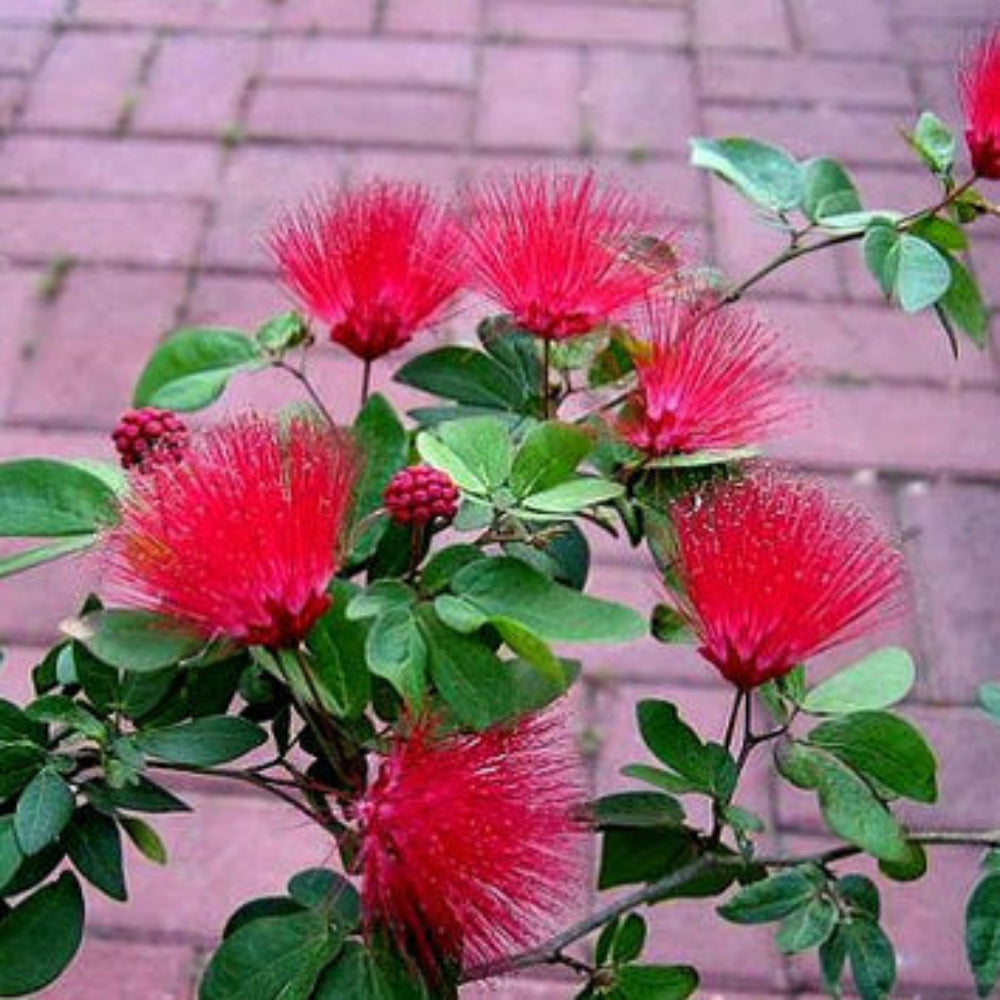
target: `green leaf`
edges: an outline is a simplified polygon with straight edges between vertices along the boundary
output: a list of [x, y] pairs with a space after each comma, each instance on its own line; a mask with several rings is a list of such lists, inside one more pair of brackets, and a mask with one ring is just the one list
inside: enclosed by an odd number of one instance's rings
[[147, 672], [160, 670], [192, 656], [205, 646], [204, 638], [172, 619], [151, 612], [136, 610], [100, 609], [63, 624], [62, 630], [86, 647], [93, 655], [106, 664], [124, 670], [136, 672]]
[[420, 584], [421, 592], [428, 596], [433, 596], [449, 588], [453, 577], [463, 568], [472, 563], [487, 558], [480, 548], [472, 545], [458, 544], [443, 549], [435, 553], [424, 566], [421, 573]]
[[855, 986], [862, 1000], [883, 1000], [891, 995], [896, 976], [896, 961], [893, 946], [878, 924], [868, 919], [855, 919], [841, 925], [840, 932], [843, 936]]
[[143, 731], [134, 738], [134, 743], [143, 754], [168, 762], [199, 767], [210, 767], [234, 760], [266, 742], [268, 734], [260, 726], [242, 717], [221, 715], [204, 717], [170, 727]]
[[255, 340], [264, 350], [279, 355], [304, 343], [309, 335], [308, 325], [296, 311], [289, 311], [273, 317], [258, 328], [255, 334]]
[[677, 827], [642, 828], [638, 827], [610, 827], [603, 833], [598, 888], [602, 890], [613, 888], [617, 886], [657, 880], [682, 867], [696, 856], [697, 846], [689, 830]]
[[845, 167], [834, 159], [821, 157], [808, 160], [802, 165], [804, 190], [802, 206], [804, 214], [813, 222], [821, 223], [828, 216], [834, 217], [863, 210], [858, 192]]
[[647, 699], [639, 702], [636, 709], [640, 733], [646, 745], [658, 759], [701, 790], [710, 790], [712, 778], [712, 762], [705, 746], [693, 729], [680, 719], [676, 706], [667, 701]]
[[965, 232], [960, 225], [950, 220], [936, 216], [930, 216], [919, 219], [910, 227], [909, 231], [944, 251], [961, 251], [968, 248], [968, 239]]
[[565, 694], [580, 674], [580, 661], [558, 659], [561, 674], [558, 680], [551, 678], [539, 671], [537, 667], [521, 659], [516, 659], [505, 662], [505, 667], [511, 674], [515, 691], [515, 716], [540, 710]]
[[759, 448], [751, 447], [743, 447], [730, 449], [708, 449], [690, 453], [664, 456], [643, 463], [644, 469], [683, 469], [734, 463], [753, 458], [760, 454]]
[[427, 644], [431, 676], [442, 697], [460, 723], [480, 730], [512, 715], [516, 707], [516, 692], [513, 679], [503, 662], [482, 642], [454, 631], [443, 624], [429, 609], [419, 620]]
[[319, 981], [312, 1000], [432, 1000], [431, 996], [421, 984], [411, 978], [401, 957], [388, 954], [375, 956], [358, 942], [348, 940], [336, 961], [326, 969]]
[[881, 915], [881, 905], [878, 887], [871, 879], [862, 875], [852, 873], [839, 878], [836, 883], [836, 893], [847, 906], [857, 915], [866, 917], [877, 922]]
[[489, 493], [507, 482], [512, 466], [512, 452], [508, 429], [503, 423], [491, 416], [448, 422], [437, 429], [437, 436], [450, 449], [486, 488]]
[[892, 297], [907, 312], [917, 312], [935, 303], [947, 292], [951, 282], [951, 270], [945, 257], [929, 243], [917, 237], [885, 225], [872, 225], [866, 234], [863, 245], [865, 260], [870, 270], [878, 280], [885, 294]]
[[229, 379], [238, 372], [258, 369], [267, 365], [267, 358], [260, 346], [239, 331], [213, 328], [181, 329], [159, 345], [140, 376], [134, 395], [134, 406], [153, 406], [182, 411], [193, 411], [207, 407], [221, 395]]
[[144, 857], [157, 864], [166, 865], [168, 857], [166, 847], [156, 830], [142, 819], [136, 817], [122, 816], [120, 820], [121, 825], [131, 841]]
[[9, 997], [28, 995], [39, 991], [54, 981], [72, 962], [82, 941], [84, 920], [84, 902], [78, 879], [65, 871], [55, 882], [37, 891], [0, 919], [0, 996]]
[[44, 747], [47, 741], [47, 728], [44, 724], [34, 721], [23, 711], [11, 702], [0, 698], [0, 744], [9, 743], [16, 743], [26, 740]]
[[1000, 722], [1000, 683], [996, 682], [988, 682], [981, 685], [978, 692], [980, 704], [983, 708], [995, 721]]
[[54, 723], [66, 726], [93, 739], [102, 740], [107, 734], [104, 724], [82, 706], [66, 695], [46, 695], [37, 699], [25, 708], [25, 714], [29, 719], [42, 723]]
[[928, 166], [939, 176], [947, 176], [953, 167], [956, 149], [956, 138], [945, 124], [936, 115], [929, 111], [925, 111], [920, 116], [913, 134], [909, 138], [911, 144]]
[[73, 535], [55, 542], [31, 548], [0, 559], [0, 579], [10, 576], [85, 550], [93, 546], [96, 539], [95, 534]]
[[365, 650], [366, 661], [371, 672], [387, 680], [409, 705], [419, 705], [423, 698], [426, 684], [425, 671], [427, 660], [427, 646], [409, 607], [394, 607], [380, 615], [374, 622], [368, 634]]
[[879, 869], [886, 877], [899, 882], [906, 882], [919, 880], [926, 874], [928, 865], [927, 852], [921, 844], [907, 841], [908, 855], [906, 859], [901, 861], [879, 861]]
[[936, 761], [932, 751], [918, 730], [902, 718], [886, 712], [866, 711], [843, 716], [823, 722], [809, 733], [809, 742], [831, 752], [860, 773], [874, 779], [894, 793], [923, 803], [933, 803], [937, 800]]
[[309, 1000], [320, 973], [341, 948], [344, 935], [330, 926], [322, 913], [310, 910], [301, 913], [260, 918], [244, 925], [224, 941], [213, 957], [200, 986], [199, 1000]]
[[45, 760], [45, 755], [42, 749], [26, 741], [0, 745], [0, 802], [19, 792], [34, 778], [41, 768]]
[[624, 487], [620, 484], [593, 477], [579, 477], [526, 497], [521, 502], [521, 506], [530, 511], [548, 514], [571, 514], [601, 503], [609, 502], [624, 495]]
[[449, 346], [422, 354], [404, 364], [393, 376], [396, 381], [460, 403], [499, 409], [519, 411], [525, 405], [525, 396], [521, 385], [507, 368], [489, 355], [473, 349], [459, 346]]
[[488, 487], [457, 453], [447, 446], [436, 436], [428, 432], [421, 432], [416, 439], [416, 447], [421, 458], [428, 464], [447, 473], [454, 482], [461, 490], [479, 495], [485, 495], [488, 491]]
[[359, 894], [351, 882], [341, 874], [325, 868], [311, 868], [294, 875], [288, 885], [288, 893], [302, 908], [325, 907], [328, 914], [341, 925], [345, 932], [351, 932], [359, 926], [361, 918], [361, 902]]
[[661, 603], [654, 608], [650, 623], [650, 630], [653, 637], [658, 641], [665, 644], [687, 643], [692, 641], [693, 633], [687, 621], [679, 612], [669, 605]]
[[46, 767], [35, 776], [22, 793], [18, 801], [15, 813], [15, 829], [21, 850], [27, 856], [35, 855], [55, 841], [66, 827], [73, 814], [75, 803], [73, 793], [62, 777], [54, 770]]
[[553, 422], [545, 422], [534, 427], [525, 437], [514, 459], [510, 475], [510, 486], [516, 497], [520, 498], [539, 493], [564, 482], [571, 477], [582, 460], [589, 454], [593, 447], [591, 437], [585, 431], [574, 425]]
[[253, 899], [240, 906], [228, 919], [222, 933], [222, 939], [228, 938], [245, 925], [265, 917], [272, 917], [292, 915], [300, 913], [306, 908], [287, 896], [272, 896]]
[[965, 914], [965, 938], [967, 957], [975, 979], [979, 997], [987, 997], [1000, 978], [1000, 872], [989, 873], [979, 881], [968, 902]]
[[63, 843], [71, 860], [79, 872], [92, 884], [114, 900], [124, 901], [128, 898], [123, 867], [120, 831], [114, 820], [90, 807], [83, 807], [76, 812], [63, 834]]
[[593, 803], [593, 814], [595, 825], [600, 828], [615, 827], [662, 827], [677, 826], [683, 823], [685, 814], [682, 806], [673, 796], [656, 792], [624, 792], [604, 796]]
[[644, 764], [628, 764], [621, 769], [621, 775], [645, 782], [672, 794], [684, 794], [691, 792], [704, 791], [704, 786], [698, 782], [693, 782], [674, 773]]
[[853, 665], [835, 674], [809, 691], [801, 701], [802, 707], [807, 713], [821, 715], [827, 714], [836, 715], [888, 707], [902, 700], [912, 688], [916, 674], [912, 658], [906, 650], [896, 647], [885, 647], [874, 652]]
[[816, 948], [823, 944], [833, 932], [837, 924], [838, 914], [836, 906], [829, 898], [818, 897], [811, 900], [803, 907], [788, 915], [781, 924], [776, 939], [779, 950], [784, 954], [794, 954]]
[[989, 311], [977, 283], [968, 270], [950, 254], [945, 257], [951, 272], [951, 280], [947, 291], [937, 304], [951, 323], [966, 333], [977, 347], [985, 348], [988, 342]]
[[772, 211], [787, 211], [797, 207], [803, 198], [803, 172], [798, 163], [785, 151], [777, 147], [747, 138], [733, 137], [718, 140], [695, 138], [691, 140], [691, 161], [694, 166], [711, 171], [732, 184], [746, 197], [757, 204]]
[[347, 618], [352, 621], [378, 617], [388, 611], [397, 608], [405, 609], [414, 603], [416, 596], [412, 588], [400, 580], [390, 579], [380, 579], [371, 584], [367, 589], [356, 594], [349, 602], [346, 612]]
[[82, 787], [90, 799], [103, 808], [105, 804], [109, 810], [123, 810], [157, 814], [192, 811], [188, 805], [168, 790], [144, 777], [140, 777], [135, 784], [119, 789], [108, 788], [87, 783]]
[[613, 939], [612, 952], [613, 959], [616, 964], [622, 964], [634, 961], [641, 953], [645, 944], [647, 935], [647, 926], [645, 921], [638, 913], [629, 913], [618, 927]]
[[0, 537], [61, 537], [87, 535], [112, 522], [116, 503], [116, 494], [103, 479], [73, 464], [46, 459], [22, 459], [0, 463]]
[[[379, 393], [371, 395], [356, 417], [353, 429], [356, 446], [364, 461], [356, 492], [354, 518], [357, 523], [382, 506], [384, 492], [394, 474], [405, 466], [409, 447], [407, 434], [392, 405]], [[384, 518], [366, 529], [356, 541], [350, 558], [355, 562], [363, 562], [374, 553], [387, 523]]]
[[[435, 598], [433, 604], [435, 612], [441, 621], [456, 631], [465, 634], [471, 634], [490, 622], [490, 618], [467, 602], [450, 594], [442, 594]], [[506, 622], [513, 622], [510, 618]]]
[[699, 984], [699, 978], [695, 969], [689, 966], [639, 965], [630, 965], [622, 968], [618, 975], [618, 988], [626, 1000], [684, 1000], [694, 994]]
[[818, 895], [818, 887], [811, 871], [803, 868], [793, 868], [768, 877], [740, 889], [725, 903], [716, 909], [725, 920], [740, 924], [754, 924], [770, 922], [783, 919], [806, 905]]
[[626, 642], [646, 634], [646, 623], [635, 611], [623, 605], [590, 597], [550, 580], [518, 559], [502, 557], [479, 561], [467, 566], [457, 573], [452, 582], [454, 592], [489, 616], [496, 615], [515, 619], [546, 642], [582, 642], [611, 643]]
[[339, 717], [353, 719], [361, 716], [370, 699], [371, 691], [370, 678], [366, 666], [365, 651], [368, 629], [366, 624], [348, 619], [347, 610], [352, 596], [357, 593], [357, 587], [345, 581], [337, 580], [332, 587], [333, 604], [330, 610], [320, 618], [307, 637], [316, 684], [326, 708]]
[[19, 846], [14, 825], [14, 817], [11, 813], [0, 817], [0, 896], [2, 896], [5, 887], [11, 880], [20, 868], [24, 858]]

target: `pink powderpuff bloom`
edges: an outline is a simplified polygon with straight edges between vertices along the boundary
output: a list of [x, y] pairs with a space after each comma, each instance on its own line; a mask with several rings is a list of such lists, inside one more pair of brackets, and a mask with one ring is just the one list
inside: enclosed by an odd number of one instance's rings
[[960, 71], [960, 92], [966, 123], [966, 140], [973, 168], [979, 177], [993, 180], [1000, 179], [1000, 28], [996, 28], [967, 54]]
[[515, 176], [508, 186], [488, 183], [470, 191], [465, 198], [471, 286], [507, 310], [519, 327], [545, 339], [558, 341], [588, 333], [645, 297], [677, 273], [677, 260], [668, 238], [651, 238], [656, 216], [648, 206], [619, 189], [599, 186], [593, 175], [527, 173]]
[[370, 361], [407, 344], [415, 333], [441, 320], [456, 296], [462, 282], [459, 261], [463, 236], [453, 217], [420, 185], [377, 181], [349, 191], [317, 197], [282, 218], [270, 235], [269, 244], [283, 282], [309, 313], [330, 326], [330, 337], [363, 360]]
[[210, 638], [227, 637], [247, 645], [292, 646], [300, 642], [331, 603], [326, 590], [336, 571], [357, 470], [354, 447], [342, 433], [309, 416], [297, 416], [283, 424], [255, 415], [244, 415], [193, 437], [180, 464], [161, 464], [141, 475], [131, 475], [118, 523], [105, 538], [111, 580], [129, 605], [169, 615]]
[[903, 609], [902, 558], [861, 508], [838, 498], [817, 483], [765, 468], [740, 479], [722, 482], [675, 502], [671, 511], [677, 539], [677, 588], [673, 591], [679, 610], [699, 637], [701, 654], [738, 688], [748, 690], [783, 675], [813, 655], [868, 633]]
[[619, 432], [632, 446], [651, 456], [740, 447], [756, 443], [797, 408], [790, 391], [795, 369], [787, 362], [775, 333], [745, 310], [720, 309], [711, 301], [692, 302], [660, 298], [638, 311], [633, 328], [640, 338], [635, 363], [638, 380], [637, 390], [626, 403], [619, 422]]
[[451, 973], [486, 965], [544, 938], [576, 903], [586, 869], [584, 827], [577, 814], [584, 799], [582, 768], [562, 713], [551, 710], [477, 733], [443, 732], [433, 717], [417, 721], [409, 734], [398, 736], [359, 809], [362, 831], [363, 912], [367, 934], [385, 933], [429, 982], [441, 982]]

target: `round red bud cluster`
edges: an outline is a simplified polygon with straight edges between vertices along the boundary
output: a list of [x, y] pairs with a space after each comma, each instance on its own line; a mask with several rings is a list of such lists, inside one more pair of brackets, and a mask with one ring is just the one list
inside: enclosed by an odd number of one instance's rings
[[174, 412], [153, 407], [125, 411], [113, 432], [112, 437], [123, 468], [128, 468], [149, 466], [164, 461], [179, 461], [189, 441], [188, 429]]
[[384, 493], [384, 502], [392, 519], [398, 523], [407, 524], [425, 525], [436, 518], [449, 523], [456, 516], [460, 494], [457, 487], [446, 473], [428, 466], [413, 466], [402, 470], [393, 477]]

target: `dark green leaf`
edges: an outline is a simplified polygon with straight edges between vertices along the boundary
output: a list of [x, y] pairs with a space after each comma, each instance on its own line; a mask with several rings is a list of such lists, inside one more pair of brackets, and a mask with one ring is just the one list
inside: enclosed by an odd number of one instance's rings
[[0, 919], [0, 996], [11, 997], [35, 993], [54, 981], [72, 962], [82, 941], [84, 918], [84, 902], [79, 883], [73, 874], [66, 872], [55, 882], [37, 891]]
[[411, 610], [407, 607], [396, 607], [380, 615], [373, 623], [366, 640], [366, 661], [371, 672], [386, 679], [408, 704], [419, 705], [423, 697], [426, 685], [425, 673], [427, 660], [427, 646]]
[[813, 899], [803, 907], [788, 915], [782, 922], [776, 938], [778, 948], [784, 954], [793, 954], [819, 947], [832, 933], [836, 927], [838, 915], [836, 905], [829, 899], [821, 897]]
[[681, 720], [675, 706], [670, 702], [654, 700], [643, 700], [637, 704], [637, 715], [640, 732], [646, 745], [657, 758], [702, 790], [709, 790], [712, 782], [712, 762], [703, 743], [693, 729]]
[[266, 917], [247, 923], [225, 940], [213, 957], [202, 981], [199, 992], [199, 1000], [309, 1000], [322, 969], [339, 952], [344, 936], [332, 928], [321, 913], [312, 910], [296, 914]]
[[133, 844], [142, 855], [156, 864], [165, 865], [168, 857], [166, 847], [156, 830], [143, 820], [136, 817], [128, 817], [122, 816], [120, 820], [121, 826]]
[[421, 573], [420, 588], [425, 595], [433, 596], [449, 588], [453, 577], [463, 568], [468, 565], [486, 558], [481, 549], [473, 545], [457, 544], [443, 549], [435, 553], [424, 566]]
[[989, 312], [978, 285], [966, 267], [949, 254], [946, 258], [951, 272], [951, 280], [947, 292], [938, 302], [938, 306], [953, 325], [965, 332], [977, 347], [984, 348], [988, 342]]
[[266, 356], [259, 345], [237, 330], [192, 327], [174, 333], [158, 347], [142, 372], [136, 387], [133, 401], [135, 406], [156, 406], [172, 410], [189, 411], [201, 409], [211, 404], [221, 395], [229, 379], [238, 372], [253, 370], [267, 365]]
[[657, 880], [680, 868], [692, 860], [696, 854], [696, 844], [688, 830], [674, 827], [650, 828], [613, 827], [606, 830], [603, 835], [598, 888], [602, 890], [624, 885]]
[[852, 872], [837, 880], [836, 887], [837, 894], [847, 906], [859, 916], [865, 916], [877, 922], [881, 915], [881, 905], [878, 887], [870, 878]]
[[390, 954], [374, 955], [358, 942], [348, 941], [336, 961], [322, 974], [312, 1000], [450, 1000], [449, 994], [433, 998], [420, 983], [411, 978], [402, 959]]
[[0, 699], [0, 744], [28, 741], [44, 746], [47, 739], [47, 726], [31, 720], [19, 707], [4, 699]]
[[505, 667], [511, 674], [515, 692], [515, 716], [539, 710], [561, 697], [569, 689], [580, 673], [579, 661], [559, 659], [561, 675], [558, 681], [553, 680], [540, 672], [535, 666], [520, 659], [505, 661]]
[[645, 622], [635, 611], [622, 605], [589, 597], [549, 580], [517, 559], [507, 557], [479, 561], [462, 569], [453, 579], [454, 592], [488, 615], [498, 615], [515, 619], [547, 642], [623, 642], [640, 637], [646, 632]]
[[209, 767], [235, 760], [267, 741], [267, 734], [261, 727], [246, 719], [235, 716], [209, 716], [166, 728], [141, 732], [135, 738], [134, 743], [142, 753], [168, 762], [199, 767]]
[[895, 647], [885, 647], [870, 654], [855, 664], [835, 674], [806, 693], [801, 702], [804, 711], [813, 714], [841, 714], [888, 707], [902, 700], [912, 688], [916, 674], [912, 658], [906, 650]]
[[651, 619], [650, 630], [654, 638], [661, 643], [670, 644], [692, 642], [693, 633], [685, 618], [677, 611], [668, 605], [660, 603], [655, 606]]
[[822, 723], [811, 731], [808, 738], [811, 743], [829, 751], [861, 773], [874, 779], [894, 793], [923, 803], [933, 803], [937, 799], [936, 761], [933, 753], [918, 730], [902, 718], [886, 712], [867, 711], [848, 714]]
[[127, 897], [122, 858], [121, 839], [118, 827], [114, 820], [90, 807], [83, 807], [76, 812], [63, 834], [63, 843], [71, 860], [78, 870], [89, 882], [115, 900], [124, 901]]
[[0, 897], [5, 887], [17, 872], [23, 862], [24, 858], [19, 846], [14, 825], [14, 815], [9, 814], [0, 816]]
[[961, 251], [968, 248], [968, 239], [962, 227], [951, 220], [942, 218], [938, 216], [931, 216], [920, 219], [911, 226], [909, 231], [944, 251]]
[[0, 745], [0, 802], [18, 793], [32, 780], [42, 767], [45, 760], [45, 755], [42, 749], [26, 741]]
[[515, 456], [510, 475], [510, 486], [515, 495], [520, 498], [539, 493], [564, 482], [571, 477], [582, 460], [589, 454], [593, 447], [591, 436], [575, 425], [558, 423], [549, 421], [536, 426], [527, 434]]
[[634, 961], [642, 952], [647, 936], [647, 928], [645, 920], [638, 913], [630, 913], [623, 920], [615, 933], [611, 952], [614, 962], [623, 964]]
[[324, 708], [343, 718], [359, 718], [370, 700], [370, 679], [366, 664], [365, 652], [368, 630], [367, 624], [347, 619], [346, 613], [349, 602], [358, 589], [345, 581], [337, 581], [333, 588], [333, 606], [315, 625], [307, 638], [316, 685], [324, 702]]
[[684, 1000], [694, 994], [699, 984], [699, 978], [696, 970], [689, 966], [631, 965], [621, 969], [618, 978], [618, 986], [625, 1000]]
[[38, 853], [58, 838], [69, 822], [74, 810], [74, 795], [64, 780], [56, 771], [46, 767], [32, 779], [19, 798], [15, 814], [15, 828], [21, 850], [26, 855], [30, 856]]
[[347, 933], [354, 930], [360, 925], [361, 913], [360, 896], [351, 882], [342, 875], [328, 869], [314, 868], [299, 873], [292, 878], [288, 886], [289, 895], [303, 907], [325, 906]]
[[66, 695], [51, 694], [40, 697], [26, 707], [25, 713], [28, 718], [40, 723], [52, 723], [65, 726], [93, 739], [103, 740], [107, 734], [104, 724], [82, 706]]
[[205, 639], [173, 620], [151, 612], [135, 610], [97, 610], [64, 625], [63, 629], [101, 661], [111, 666], [129, 671], [144, 672], [159, 670], [194, 655], [205, 645]]
[[817, 896], [818, 888], [815, 880], [810, 871], [803, 868], [794, 868], [753, 883], [737, 891], [728, 901], [717, 908], [720, 915], [731, 922], [742, 924], [757, 924], [783, 919], [806, 905]]
[[979, 997], [987, 997], [1000, 978], [1000, 872], [991, 872], [979, 881], [969, 900], [965, 915], [965, 937], [967, 957], [975, 978]]
[[422, 354], [403, 365], [393, 376], [396, 381], [460, 403], [500, 409], [519, 410], [525, 404], [525, 396], [521, 385], [505, 366], [487, 354], [466, 347], [449, 346]]
[[773, 211], [788, 211], [798, 206], [803, 196], [803, 175], [801, 167], [788, 153], [777, 147], [746, 138], [732, 137], [718, 140], [695, 138], [691, 140], [691, 161], [694, 166], [709, 170], [731, 183], [746, 197], [757, 204]]
[[878, 924], [866, 919], [855, 919], [840, 925], [856, 989], [863, 1000], [883, 1000], [891, 995], [896, 976], [896, 961], [893, 946]]
[[693, 782], [674, 773], [654, 767], [642, 764], [631, 764], [621, 768], [621, 773], [625, 776], [646, 782], [673, 794], [685, 794], [689, 792], [704, 791], [703, 785]]
[[671, 795], [655, 792], [623, 792], [605, 796], [593, 802], [594, 822], [599, 828], [618, 827], [663, 827], [678, 826], [684, 822], [684, 810], [680, 803]]
[[908, 852], [907, 858], [901, 861], [879, 861], [879, 869], [886, 877], [896, 881], [903, 882], [916, 881], [923, 877], [927, 870], [928, 862], [926, 851], [922, 845], [909, 840], [907, 844]]
[[45, 459], [23, 459], [0, 463], [0, 536], [17, 537], [62, 537], [88, 535], [112, 521], [116, 500], [115, 493], [102, 478], [74, 464]]
[[366, 589], [350, 599], [346, 611], [347, 618], [353, 621], [377, 617], [390, 610], [397, 608], [407, 609], [416, 600], [416, 595], [411, 587], [399, 580], [391, 579], [378, 579]]
[[135, 784], [119, 789], [104, 788], [94, 797], [95, 789], [89, 785], [84, 788], [91, 800], [102, 807], [106, 803], [108, 808], [154, 814], [159, 814], [191, 811], [189, 806], [168, 790], [144, 777], [140, 777]]
[[257, 898], [242, 905], [230, 917], [226, 924], [222, 935], [223, 939], [227, 939], [247, 924], [265, 917], [277, 917], [300, 914], [305, 908], [293, 899], [286, 896], [274, 896]]

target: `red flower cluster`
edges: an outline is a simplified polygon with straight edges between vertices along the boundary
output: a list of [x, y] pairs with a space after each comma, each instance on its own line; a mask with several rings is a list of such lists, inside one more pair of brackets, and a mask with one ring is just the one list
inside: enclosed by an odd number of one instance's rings
[[478, 733], [441, 733], [435, 720], [420, 721], [408, 736], [399, 736], [359, 809], [362, 826], [363, 907], [367, 931], [385, 930], [430, 982], [440, 981], [447, 971], [487, 965], [538, 940], [576, 903], [584, 873], [583, 828], [574, 816], [584, 797], [581, 768], [563, 717], [550, 711]]
[[794, 369], [786, 361], [776, 335], [747, 312], [733, 309], [720, 309], [713, 303], [658, 299], [639, 312], [634, 328], [641, 338], [636, 364], [638, 387], [623, 410], [619, 428], [624, 438], [640, 451], [652, 456], [745, 446], [759, 441], [775, 424], [790, 415], [794, 407], [789, 391]]
[[142, 476], [133, 476], [120, 510], [120, 523], [107, 534], [106, 545], [112, 579], [131, 605], [167, 614], [193, 626], [208, 638], [225, 636], [246, 644], [285, 646], [297, 644], [329, 606], [327, 587], [335, 573], [357, 468], [353, 447], [342, 434], [306, 416], [294, 418], [285, 425], [251, 415], [221, 425], [193, 438], [181, 464], [158, 464]]
[[544, 339], [562, 340], [590, 332], [651, 293], [677, 270], [673, 253], [660, 260], [645, 250], [656, 218], [647, 205], [621, 190], [609, 187], [601, 189], [592, 173], [580, 176], [532, 174], [517, 175], [508, 187], [486, 184], [468, 194], [466, 206], [471, 285], [510, 313], [518, 326]]
[[176, 462], [180, 460], [187, 445], [189, 437], [187, 427], [174, 412], [152, 407], [126, 411], [111, 435], [124, 468], [149, 468], [159, 462]]
[[287, 215], [272, 232], [269, 243], [284, 282], [309, 313], [330, 325], [330, 337], [363, 360], [371, 361], [406, 344], [416, 332], [439, 321], [460, 287], [461, 232], [452, 217], [420, 186], [376, 181], [352, 191], [320, 198]]
[[701, 639], [700, 653], [740, 689], [749, 689], [781, 676], [814, 654], [869, 632], [902, 608], [902, 558], [860, 508], [837, 499], [816, 483], [764, 469], [739, 480], [725, 482], [678, 501], [671, 510], [677, 537], [679, 588], [674, 592], [678, 607]]
[[427, 466], [414, 466], [402, 470], [393, 477], [384, 493], [384, 501], [391, 518], [399, 523], [423, 525], [435, 519], [451, 522], [458, 511], [459, 491], [449, 476], [440, 470]]
[[979, 177], [993, 180], [1000, 179], [1000, 29], [996, 29], [968, 54], [960, 72], [960, 86], [962, 103], [966, 120], [966, 139], [973, 168]]

